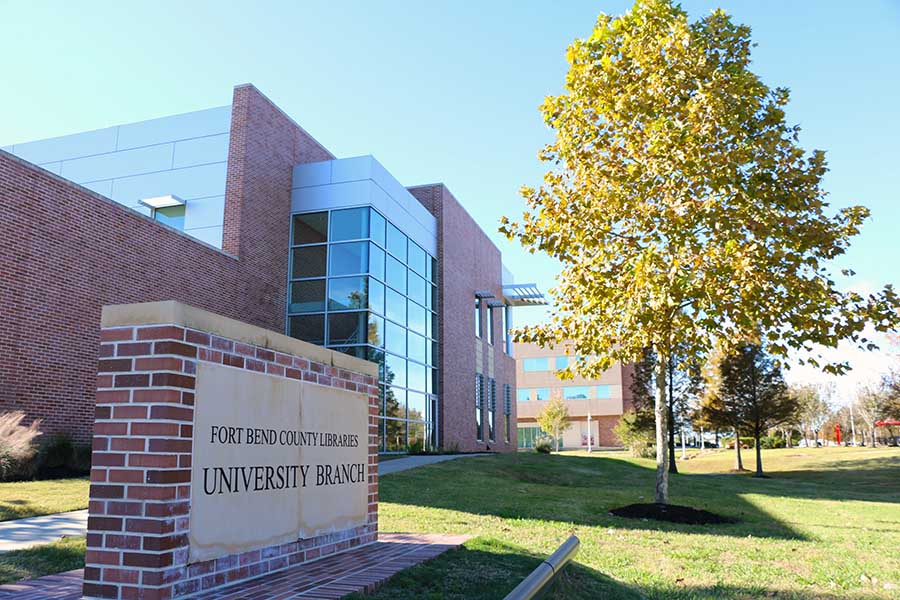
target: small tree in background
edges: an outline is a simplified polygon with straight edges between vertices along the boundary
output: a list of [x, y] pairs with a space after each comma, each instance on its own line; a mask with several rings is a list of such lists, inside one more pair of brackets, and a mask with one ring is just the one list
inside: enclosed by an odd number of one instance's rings
[[561, 434], [571, 427], [568, 409], [565, 403], [560, 398], [554, 398], [548, 402], [536, 419], [542, 430], [546, 432], [553, 432], [557, 452], [560, 450], [559, 441]]
[[791, 386], [790, 391], [795, 400], [797, 408], [795, 414], [800, 424], [800, 428], [809, 447], [809, 432], [813, 434], [812, 440], [814, 446], [818, 446], [819, 432], [828, 420], [831, 414], [831, 408], [827, 399], [830, 395], [830, 389], [823, 385], [811, 384]]
[[740, 412], [734, 404], [730, 403], [722, 392], [724, 386], [722, 365], [726, 359], [726, 353], [718, 348], [711, 353], [703, 372], [704, 379], [703, 390], [700, 397], [700, 405], [698, 409], [699, 419], [703, 422], [718, 429], [726, 429], [730, 428], [734, 431], [735, 447], [735, 463], [734, 470], [739, 471], [744, 470], [741, 452], [740, 434], [742, 425], [742, 420]]
[[[788, 418], [794, 413], [796, 406], [794, 399], [787, 391], [780, 367], [758, 344], [744, 344], [724, 357], [720, 363], [721, 381], [717, 394], [722, 399], [722, 403], [734, 417], [739, 429], [752, 433], [755, 444], [756, 467], [755, 476], [763, 477], [763, 470], [760, 439], [770, 427], [774, 427]], [[739, 435], [735, 446], [740, 444]]]
[[877, 446], [876, 422], [888, 418], [892, 410], [892, 403], [889, 390], [883, 385], [871, 385], [859, 389], [853, 402], [855, 416], [859, 417], [865, 425], [866, 432], [864, 439], [868, 438], [872, 447]]
[[[647, 346], [655, 350], [656, 503], [668, 503], [668, 427], [666, 375], [674, 347], [684, 346], [691, 355], [705, 356], [717, 340], [728, 350], [762, 333], [769, 352], [785, 358], [792, 349], [811, 350], [813, 343], [833, 347], [846, 338], [870, 350], [876, 347], [861, 335], [868, 321], [880, 332], [897, 325], [899, 301], [891, 286], [867, 297], [838, 289], [827, 263], [844, 253], [870, 211], [855, 205], [831, 214], [820, 183], [827, 169], [823, 151], [806, 154], [797, 142], [799, 128], [785, 124], [788, 89], [767, 87], [750, 69], [750, 27], [735, 24], [721, 9], [693, 23], [673, 0], [638, 0], [632, 9], [618, 18], [601, 15], [589, 37], [575, 41], [566, 52], [570, 67], [562, 94], [546, 98], [540, 110], [557, 137], [538, 154], [550, 167], [540, 188], [522, 188], [529, 209], [517, 223], [502, 218], [501, 231], [533, 252], [543, 251], [563, 263], [550, 322], [516, 330], [516, 340], [550, 347], [570, 340], [578, 356], [577, 372], [594, 378], [617, 361], [634, 362]], [[847, 363], [820, 365], [830, 372], [843, 372]], [[819, 365], [815, 356], [807, 355], [808, 363]]]

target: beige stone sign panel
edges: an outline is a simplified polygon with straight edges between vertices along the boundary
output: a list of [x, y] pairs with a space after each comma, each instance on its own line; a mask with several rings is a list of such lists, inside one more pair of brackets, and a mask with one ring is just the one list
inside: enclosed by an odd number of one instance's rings
[[306, 538], [366, 524], [368, 508], [368, 397], [364, 394], [218, 365], [198, 362], [196, 386], [190, 517], [190, 562], [202, 561], [257, 548]]

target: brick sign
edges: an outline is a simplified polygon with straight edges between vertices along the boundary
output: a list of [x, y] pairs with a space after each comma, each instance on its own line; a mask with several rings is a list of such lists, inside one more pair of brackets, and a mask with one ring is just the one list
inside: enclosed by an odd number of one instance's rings
[[255, 548], [309, 538], [366, 524], [368, 509], [368, 398], [365, 394], [201, 362], [197, 370], [189, 562], [212, 559]]

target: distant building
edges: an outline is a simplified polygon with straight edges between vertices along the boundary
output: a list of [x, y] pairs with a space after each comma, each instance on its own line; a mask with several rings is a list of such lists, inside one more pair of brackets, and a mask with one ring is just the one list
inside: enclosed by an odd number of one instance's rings
[[515, 367], [505, 332], [514, 306], [544, 302], [534, 285], [514, 284], [495, 245], [442, 183], [405, 187], [371, 156], [338, 158], [250, 84], [235, 87], [231, 105], [0, 148], [0, 307], [5, 322], [0, 330], [0, 410], [23, 410], [49, 434], [67, 434], [83, 444], [92, 438], [101, 305], [175, 300], [378, 363], [381, 368], [380, 449], [385, 452], [446, 448], [467, 451], [516, 450]]
[[572, 425], [562, 436], [562, 446], [567, 449], [588, 448], [588, 414], [590, 418], [591, 446], [596, 447], [614, 447], [622, 444], [612, 431], [623, 413], [632, 407], [631, 383], [633, 375], [633, 366], [617, 364], [595, 379], [575, 378], [571, 380], [562, 380], [557, 377], [556, 372], [565, 368], [575, 357], [563, 347], [549, 349], [530, 344], [514, 344], [514, 353], [516, 364], [516, 398], [518, 422], [518, 448], [530, 448], [541, 432], [536, 419], [549, 399], [561, 398], [567, 405]]

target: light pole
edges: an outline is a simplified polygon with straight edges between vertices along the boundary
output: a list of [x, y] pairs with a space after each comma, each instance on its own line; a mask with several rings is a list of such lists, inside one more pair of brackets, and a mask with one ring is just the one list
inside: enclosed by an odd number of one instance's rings
[[590, 411], [588, 411], [587, 418], [587, 442], [588, 450], [587, 448], [588, 453], [592, 453], [592, 446], [591, 442], [592, 438], [591, 415]]

